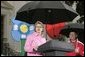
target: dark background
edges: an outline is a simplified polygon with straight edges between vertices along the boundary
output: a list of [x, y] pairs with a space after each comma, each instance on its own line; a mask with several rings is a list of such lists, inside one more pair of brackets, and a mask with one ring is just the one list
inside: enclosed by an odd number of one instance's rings
[[84, 17], [81, 16], [84, 16], [84, 1], [66, 1], [64, 2], [70, 6], [74, 5], [73, 4], [73, 3], [77, 3], [76, 6], [77, 6], [76, 10], [81, 17], [81, 18], [76, 22], [81, 23], [84, 21]]

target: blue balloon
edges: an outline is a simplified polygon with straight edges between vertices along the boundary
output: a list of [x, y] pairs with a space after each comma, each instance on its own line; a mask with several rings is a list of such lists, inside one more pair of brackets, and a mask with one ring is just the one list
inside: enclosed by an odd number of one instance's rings
[[18, 41], [20, 41], [21, 34], [17, 31], [11, 31], [13, 39], [13, 40]]
[[[11, 21], [12, 21], [12, 32], [11, 30], [12, 38], [16, 41], [20, 41], [20, 39], [26, 39], [28, 35], [32, 34], [34, 31], [34, 24], [31, 24], [27, 23], [17, 20], [16, 21], [14, 16]], [[20, 31], [20, 27], [23, 23], [24, 24], [28, 26], [28, 31], [25, 33], [23, 33]], [[15, 29], [14, 31], [14, 25], [17, 25], [18, 26], [17, 30]], [[27, 36], [24, 38], [21, 37], [22, 35], [23, 34]], [[29, 29], [30, 28], [32, 29]]]
[[17, 25], [19, 27], [18, 25], [23, 22], [16, 20], [15, 21], [15, 17], [13, 17], [11, 21], [12, 21], [12, 29], [11, 33], [13, 40], [18, 41], [20, 41], [21, 34], [17, 31], [19, 30], [14, 30], [14, 25]]
[[12, 23], [19, 25], [19, 24], [23, 22], [16, 20], [14, 20], [13, 18]]

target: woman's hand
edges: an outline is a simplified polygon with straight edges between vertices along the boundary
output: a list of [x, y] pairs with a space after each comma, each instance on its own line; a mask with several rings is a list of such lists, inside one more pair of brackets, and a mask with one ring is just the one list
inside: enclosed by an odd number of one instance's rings
[[36, 51], [37, 51], [38, 47], [38, 46], [33, 49]]

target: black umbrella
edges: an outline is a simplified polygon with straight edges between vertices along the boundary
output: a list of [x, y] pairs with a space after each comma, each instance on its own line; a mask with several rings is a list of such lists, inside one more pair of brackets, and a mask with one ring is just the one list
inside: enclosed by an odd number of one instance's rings
[[69, 6], [64, 3], [65, 2], [59, 1], [35, 1], [37, 2], [33, 1], [35, 2], [30, 2], [25, 5], [17, 12], [16, 19], [17, 20], [23, 21], [28, 23], [33, 24], [37, 21], [40, 21], [44, 23], [45, 24], [50, 23], [50, 24], [62, 22], [71, 21], [78, 15], [76, 11], [75, 11]]
[[78, 39], [82, 42], [84, 43], [84, 24], [73, 23], [73, 24], [68, 25], [67, 27], [61, 30], [60, 34], [66, 35], [68, 37], [70, 32], [73, 31], [77, 33], [78, 35]]

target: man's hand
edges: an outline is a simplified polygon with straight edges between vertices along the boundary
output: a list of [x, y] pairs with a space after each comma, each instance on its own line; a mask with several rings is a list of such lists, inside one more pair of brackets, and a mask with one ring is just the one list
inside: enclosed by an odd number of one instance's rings
[[73, 24], [73, 22], [65, 22], [65, 25]]
[[76, 51], [74, 52], [79, 53], [79, 47], [74, 50]]

